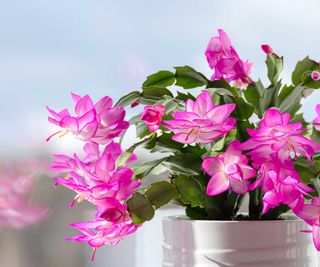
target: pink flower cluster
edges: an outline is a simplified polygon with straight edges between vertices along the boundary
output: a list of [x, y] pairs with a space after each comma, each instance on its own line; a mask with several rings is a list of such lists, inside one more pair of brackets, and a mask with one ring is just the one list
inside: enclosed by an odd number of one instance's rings
[[[290, 123], [290, 115], [286, 113], [281, 114], [279, 110], [271, 107], [266, 113], [263, 119], [260, 121], [258, 129], [248, 129], [250, 139], [241, 144], [237, 141], [232, 142], [228, 147], [226, 152], [215, 157], [208, 157], [203, 160], [202, 167], [211, 178], [207, 187], [207, 195], [217, 195], [229, 189], [239, 194], [243, 194], [261, 187], [263, 198], [263, 207], [262, 214], [267, 213], [271, 208], [275, 208], [281, 204], [286, 204], [299, 216], [307, 221], [313, 228], [313, 235], [317, 249], [320, 250], [320, 240], [319, 236], [320, 218], [320, 212], [319, 199], [314, 199], [312, 204], [305, 204], [304, 200], [304, 196], [309, 196], [313, 189], [304, 184], [301, 180], [292, 161], [292, 156], [296, 159], [300, 156], [306, 157], [311, 164], [314, 153], [320, 152], [320, 145], [302, 135], [305, 130], [299, 122]], [[248, 164], [248, 160], [246, 156], [242, 155], [242, 150], [249, 151], [245, 154], [250, 157], [252, 161], [252, 167]], [[255, 169], [258, 169], [257, 178], [250, 184], [249, 179], [255, 177], [256, 173]]]
[[235, 119], [229, 117], [235, 108], [235, 104], [228, 104], [217, 106], [213, 104], [209, 91], [203, 91], [197, 98], [195, 101], [188, 99], [186, 103], [185, 112], [174, 112], [172, 115], [174, 119], [165, 121], [166, 125], [165, 127], [174, 133], [173, 140], [184, 144], [201, 143], [206, 144], [211, 142], [216, 139], [220, 138], [231, 130], [234, 129]]
[[[76, 192], [76, 195], [71, 205], [71, 208], [77, 202], [85, 200], [96, 206], [97, 211], [92, 221], [75, 223], [70, 225], [82, 233], [68, 239], [77, 242], [87, 242], [94, 250], [92, 258], [93, 261], [96, 249], [106, 244], [111, 245], [115, 245], [126, 236], [136, 231], [139, 226], [133, 224], [125, 203], [132, 194], [135, 189], [140, 186], [140, 181], [133, 180], [133, 171], [126, 165], [136, 159], [135, 155], [131, 156], [126, 162], [120, 163], [119, 158], [123, 152], [119, 144], [113, 141], [113, 139], [123, 134], [124, 130], [128, 127], [128, 123], [124, 121], [125, 112], [123, 108], [117, 107], [111, 108], [112, 102], [110, 98], [106, 97], [100, 100], [97, 104], [93, 105], [91, 100], [88, 96], [80, 97], [73, 94], [73, 97], [76, 102], [76, 117], [71, 117], [67, 111], [60, 112], [61, 120], [57, 121], [49, 117], [49, 121], [61, 127], [65, 127], [65, 121], [73, 122], [72, 125], [81, 125], [81, 127], [67, 127], [66, 130], [71, 131], [85, 141], [83, 160], [76, 154], [71, 157], [64, 155], [55, 155], [55, 160], [52, 166], [52, 170], [68, 174], [61, 177], [55, 178], [56, 185], [61, 185]], [[58, 114], [50, 110], [51, 115]], [[103, 149], [101, 144], [105, 144]]]
[[252, 63], [248, 61], [244, 61], [240, 58], [238, 54], [232, 45], [228, 36], [222, 29], [218, 29], [219, 36], [212, 37], [210, 40], [205, 53], [207, 60], [209, 64], [210, 68], [214, 70], [214, 75], [210, 78], [213, 80], [217, 80], [224, 79], [229, 82], [234, 82], [236, 87], [240, 88], [244, 88], [251, 83], [250, 75], [252, 67]]
[[[32, 203], [30, 194], [34, 187], [33, 177], [25, 173], [25, 170], [21, 170], [19, 166], [11, 162], [6, 164], [6, 166], [1, 168], [0, 173], [0, 228], [6, 228], [21, 229], [40, 222], [46, 218], [48, 214], [47, 208], [34, 203]], [[25, 161], [20, 164], [26, 163]]]

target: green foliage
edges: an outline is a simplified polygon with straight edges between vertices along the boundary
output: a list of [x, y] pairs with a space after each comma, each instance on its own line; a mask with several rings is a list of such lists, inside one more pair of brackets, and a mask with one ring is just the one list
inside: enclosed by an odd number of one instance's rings
[[305, 72], [311, 71], [315, 69], [319, 66], [316, 61], [312, 60], [308, 57], [307, 57], [302, 60], [298, 62], [292, 74], [292, 82], [294, 86], [297, 86], [303, 82], [303, 77]]
[[204, 189], [199, 181], [194, 178], [190, 176], [181, 175], [178, 177], [173, 179], [173, 182], [177, 190], [180, 194], [180, 198], [183, 203], [191, 206], [192, 207], [201, 207], [202, 209], [203, 205]]
[[134, 193], [132, 197], [127, 201], [128, 210], [131, 216], [133, 224], [141, 224], [152, 219], [154, 217], [155, 211], [150, 200], [147, 199], [147, 197], [140, 193]]
[[137, 91], [134, 91], [120, 98], [118, 102], [114, 105], [116, 106], [120, 106], [124, 107], [129, 105], [136, 101], [140, 98], [141, 94], [141, 93]]
[[176, 83], [175, 85], [182, 87], [185, 89], [190, 89], [202, 86], [207, 85], [209, 81], [207, 79], [204, 75], [198, 72], [192, 68], [188, 66], [183, 66], [179, 67], [175, 67], [176, 72], [175, 75], [176, 79]]
[[270, 55], [267, 55], [266, 61], [268, 72], [268, 77], [272, 85], [274, 85], [278, 83], [280, 75], [283, 69], [283, 58], [278, 56], [274, 54]]
[[155, 169], [160, 167], [160, 165], [168, 159], [168, 157], [164, 157], [156, 160], [147, 162], [140, 164], [136, 167], [133, 168], [135, 179], [141, 179], [147, 176], [152, 173]]
[[168, 203], [172, 200], [178, 197], [179, 197], [179, 195], [177, 191], [173, 185], [168, 182], [164, 181], [160, 181], [160, 182], [153, 183], [149, 189], [147, 190], [145, 194], [146, 196], [156, 208], [159, 208], [164, 205]]
[[175, 74], [169, 71], [160, 71], [147, 77], [147, 80], [143, 83], [143, 87], [156, 86], [165, 87], [173, 85], [175, 81]]
[[318, 177], [320, 173], [320, 160], [313, 159], [312, 163], [309, 163], [307, 159], [303, 158], [301, 158], [294, 162], [296, 171], [298, 172], [300, 177], [305, 184], [310, 184], [311, 180], [314, 178]]

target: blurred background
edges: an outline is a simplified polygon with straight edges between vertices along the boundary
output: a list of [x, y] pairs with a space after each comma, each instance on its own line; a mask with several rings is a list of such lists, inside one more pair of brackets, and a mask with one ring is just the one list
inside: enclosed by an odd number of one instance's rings
[[[184, 0], [143, 1], [79, 0], [61, 1], [36, 0], [22, 1], [14, 0], [8, 1], [0, 0], [0, 124], [0, 152], [1, 166], [7, 162], [14, 162], [13, 169], [20, 171], [18, 176], [30, 175], [34, 178], [31, 197], [44, 214], [36, 223], [25, 227], [6, 227], [0, 224], [0, 267], [83, 267], [87, 266], [134, 267], [158, 267], [161, 263], [161, 218], [169, 214], [180, 214], [180, 210], [168, 208], [158, 212], [156, 220], [146, 224], [137, 234], [129, 237], [116, 248], [105, 247], [99, 250], [94, 263], [89, 262], [91, 250], [84, 245], [65, 242], [64, 238], [76, 233], [67, 225], [73, 222], [88, 219], [92, 213], [86, 205], [79, 205], [73, 209], [67, 208], [74, 195], [61, 188], [55, 190], [49, 174], [42, 174], [47, 168], [50, 153], [72, 151], [78, 146], [70, 139], [53, 139], [49, 144], [44, 141], [54, 130], [47, 121], [46, 104], [56, 110], [72, 106], [71, 91], [81, 95], [90, 94], [96, 101], [106, 94], [116, 99], [122, 95], [138, 88], [147, 75], [162, 69], [170, 69], [174, 66], [189, 65], [210, 76], [204, 53], [209, 38], [217, 33], [216, 28], [223, 28], [228, 34], [241, 57], [254, 62], [252, 77], [266, 79], [264, 55], [260, 49], [262, 43], [269, 43], [277, 53], [285, 58], [284, 80], [288, 80], [296, 62], [307, 55], [320, 61], [320, 20], [319, 16], [320, 4], [319, 0], [282, 0], [256, 1], [252, 0], [234, 1], [204, 0], [200, 1]], [[320, 93], [314, 93], [313, 97], [307, 99], [304, 108], [306, 120], [311, 120], [315, 115], [314, 106], [320, 102]], [[30, 171], [30, 158], [38, 161], [36, 170]], [[134, 134], [129, 135], [128, 143], [134, 140]], [[139, 155], [145, 159], [149, 155]]]

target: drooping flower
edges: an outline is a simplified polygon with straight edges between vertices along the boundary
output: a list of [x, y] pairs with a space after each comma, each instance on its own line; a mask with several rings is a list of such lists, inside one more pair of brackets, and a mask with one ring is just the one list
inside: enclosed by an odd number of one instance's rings
[[93, 248], [94, 252], [93, 252], [91, 260], [93, 261], [97, 248], [101, 247], [106, 244], [113, 246], [117, 245], [123, 238], [135, 232], [141, 225], [133, 225], [129, 216], [125, 222], [118, 224], [114, 224], [102, 219], [96, 219], [90, 222], [82, 222], [71, 224], [71, 226], [82, 233], [71, 238], [67, 238], [66, 240], [77, 242], [87, 242], [89, 246]]
[[160, 126], [162, 122], [162, 118], [165, 114], [165, 108], [162, 104], [158, 104], [154, 106], [145, 106], [144, 109], [143, 113], [141, 115], [141, 119], [149, 128], [150, 132], [154, 132], [159, 129]]
[[228, 147], [225, 153], [219, 155], [215, 157], [209, 157], [205, 158], [202, 164], [202, 167], [211, 178], [207, 186], [207, 194], [212, 196], [217, 195], [231, 188], [235, 192], [239, 194], [243, 194], [249, 191], [249, 179], [255, 176], [256, 172], [252, 167], [248, 165], [248, 161], [246, 156], [242, 155], [242, 151], [240, 147], [240, 141], [233, 141]]
[[303, 232], [308, 232], [312, 233], [314, 244], [317, 250], [320, 251], [320, 197], [315, 197], [310, 204], [304, 204], [302, 208], [298, 210], [295, 211], [296, 215], [297, 215], [304, 220], [310, 225], [312, 226], [312, 230], [306, 230]]
[[246, 154], [251, 156], [255, 167], [259, 167], [264, 162], [269, 159], [274, 155], [282, 162], [283, 162], [290, 158], [292, 153], [296, 156], [301, 155], [307, 158], [311, 163], [311, 159], [315, 152], [320, 151], [320, 145], [313, 141], [301, 135], [305, 130], [300, 122], [289, 123], [290, 121], [290, 113], [285, 113], [281, 114], [279, 110], [272, 108], [266, 111], [266, 113], [263, 119], [260, 121], [258, 129], [248, 129], [248, 134], [252, 137], [241, 145], [243, 150], [252, 150]]
[[[77, 194], [71, 206], [76, 202], [87, 200], [96, 206], [101, 199], [111, 197], [116, 198], [120, 201], [124, 200], [131, 195], [136, 188], [140, 185], [140, 181], [132, 180], [133, 172], [129, 167], [117, 166], [116, 163], [122, 151], [119, 144], [114, 142], [112, 142], [106, 146], [104, 152], [99, 155], [98, 153], [96, 160], [93, 162], [88, 162], [81, 161], [77, 155], [74, 155], [74, 158], [65, 157], [67, 164], [72, 160], [72, 164], [69, 168], [70, 174], [65, 177], [59, 177], [55, 178], [55, 182], [76, 192]], [[54, 166], [62, 166], [64, 162], [56, 162]], [[127, 161], [130, 162], [131, 158]], [[65, 159], [61, 157], [62, 160]], [[73, 169], [71, 170], [72, 165]]]
[[210, 67], [210, 68], [214, 70], [214, 73], [211, 78], [213, 80], [217, 80], [224, 79], [229, 82], [234, 82], [237, 88], [244, 88], [251, 83], [250, 75], [252, 67], [252, 63], [245, 61], [241, 60], [238, 54], [232, 45], [228, 36], [222, 29], [218, 29], [219, 36], [212, 37], [210, 40], [207, 48], [205, 54]]
[[317, 81], [319, 81], [320, 79], [320, 72], [318, 71], [312, 71], [311, 76], [312, 80]]
[[204, 144], [209, 143], [216, 139], [220, 138], [231, 130], [234, 129], [235, 119], [229, 117], [235, 108], [235, 104], [228, 104], [217, 106], [213, 104], [211, 97], [208, 91], [204, 91], [197, 97], [196, 101], [189, 99], [187, 100], [186, 105], [185, 112], [174, 112], [172, 115], [174, 119], [165, 121], [166, 125], [165, 127], [173, 132], [174, 132], [173, 140], [185, 144], [198, 143], [202, 143]]
[[286, 204], [293, 210], [299, 209], [303, 205], [304, 201], [304, 195], [309, 195], [309, 193], [313, 191], [310, 187], [306, 186], [301, 180], [298, 173], [295, 170], [294, 166], [290, 160], [282, 163], [273, 158], [274, 160], [263, 163], [259, 171], [258, 178], [254, 183], [250, 185], [250, 190], [253, 190], [260, 186], [263, 194], [263, 209], [262, 214], [267, 213], [271, 208], [275, 208], [281, 204]]
[[320, 130], [320, 105], [319, 103], [316, 107], [317, 117], [313, 120], [314, 126], [319, 132]]
[[75, 103], [75, 116], [72, 116], [66, 108], [58, 113], [49, 108], [48, 110], [52, 117], [48, 117], [49, 122], [60, 127], [62, 129], [48, 138], [48, 140], [53, 136], [57, 134], [63, 135], [69, 133], [69, 132], [73, 134], [83, 141], [87, 142], [92, 141], [101, 144], [105, 144], [109, 142], [113, 139], [123, 134], [129, 125], [128, 122], [124, 120], [125, 114], [125, 110], [121, 107], [112, 107], [112, 99], [106, 96], [94, 104], [88, 95], [81, 97], [75, 94], [71, 94]]
[[274, 52], [272, 48], [271, 49], [270, 45], [266, 44], [262, 44], [264, 45], [261, 45], [261, 48], [265, 54], [270, 55], [272, 55]]

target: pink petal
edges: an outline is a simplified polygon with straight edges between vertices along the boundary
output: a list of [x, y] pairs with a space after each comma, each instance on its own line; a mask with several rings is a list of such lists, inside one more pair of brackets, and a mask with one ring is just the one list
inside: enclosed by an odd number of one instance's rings
[[92, 101], [90, 97], [90, 96], [87, 95], [85, 96], [79, 100], [75, 107], [75, 111], [78, 116], [81, 116], [93, 109], [94, 109], [94, 106]]
[[202, 167], [206, 172], [208, 175], [213, 176], [218, 172], [222, 171], [224, 169], [224, 165], [222, 160], [216, 157], [208, 157], [203, 160]]
[[218, 106], [217, 106], [210, 110], [205, 114], [205, 116], [216, 123], [220, 123], [224, 122], [226, 118], [230, 116], [231, 112], [232, 113], [236, 106], [236, 104], [226, 104]]
[[218, 172], [213, 176], [211, 178], [207, 186], [207, 187], [206, 191], [208, 195], [213, 196], [217, 195], [223, 192], [224, 192], [230, 188], [230, 182], [226, 175], [221, 171], [219, 172]]
[[246, 180], [238, 181], [240, 180], [230, 179], [230, 181], [231, 189], [235, 192], [239, 194], [243, 194], [248, 192], [249, 190], [249, 185], [247, 181]]
[[76, 118], [72, 117], [64, 117], [61, 122], [60, 125], [63, 128], [65, 128], [75, 133], [77, 133], [79, 129], [78, 128], [78, 122]]
[[104, 110], [112, 107], [112, 102], [113, 102], [111, 98], [107, 96], [106, 96], [102, 98], [95, 104], [95, 109], [98, 114], [102, 113]]
[[211, 97], [210, 93], [207, 91], [203, 91], [197, 98], [194, 105], [194, 112], [200, 116], [201, 117], [203, 117], [208, 111], [214, 107]]

